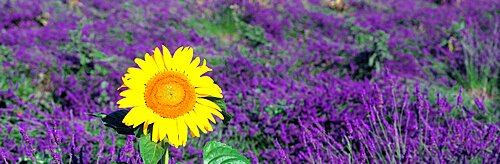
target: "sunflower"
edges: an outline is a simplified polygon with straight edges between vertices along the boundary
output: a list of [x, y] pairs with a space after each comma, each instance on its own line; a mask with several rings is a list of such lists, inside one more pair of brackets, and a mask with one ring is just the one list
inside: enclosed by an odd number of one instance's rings
[[206, 133], [213, 130], [209, 121], [216, 123], [213, 114], [223, 120], [222, 110], [218, 105], [206, 98], [208, 97], [223, 98], [222, 91], [212, 78], [203, 74], [213, 70], [206, 66], [206, 59], [200, 66], [200, 57], [193, 58], [193, 49], [190, 47], [181, 47], [176, 50], [173, 56], [165, 46], [162, 46], [162, 52], [157, 46], [153, 51], [152, 57], [149, 53], [145, 54], [144, 60], [137, 58], [134, 60], [139, 68], [132, 67], [128, 68], [127, 72], [122, 78], [123, 84], [119, 89], [124, 87], [128, 88], [120, 93], [123, 98], [117, 102], [120, 108], [132, 108], [122, 121], [125, 125], [136, 127], [143, 124], [143, 134], [147, 134], [149, 125], [152, 125], [152, 129], [151, 138], [153, 142], [157, 142], [167, 139], [170, 144], [176, 147], [181, 146], [185, 146], [187, 140], [188, 128], [192, 137], [199, 137], [201, 132]]

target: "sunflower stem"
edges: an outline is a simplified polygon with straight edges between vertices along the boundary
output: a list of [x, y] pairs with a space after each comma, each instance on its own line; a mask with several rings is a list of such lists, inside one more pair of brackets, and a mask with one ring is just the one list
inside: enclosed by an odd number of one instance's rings
[[165, 154], [163, 155], [164, 159], [163, 160], [163, 164], [168, 164], [169, 162], [168, 163], [169, 159], [169, 150], [167, 145], [165, 148]]

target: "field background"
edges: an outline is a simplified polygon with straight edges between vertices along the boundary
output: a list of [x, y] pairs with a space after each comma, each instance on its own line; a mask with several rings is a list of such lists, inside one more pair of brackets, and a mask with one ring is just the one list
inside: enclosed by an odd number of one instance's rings
[[193, 46], [196, 55], [207, 59], [214, 71], [210, 74], [223, 90], [229, 113], [235, 116], [228, 125], [216, 124], [215, 131], [196, 139], [190, 138], [186, 147], [177, 149], [171, 147], [171, 162], [201, 163], [203, 144], [211, 140], [217, 140], [236, 148], [254, 163], [412, 163], [416, 162], [439, 163], [497, 163], [500, 159], [500, 109], [499, 105], [500, 43], [500, 0], [288, 0], [218, 1], [118, 0], [105, 2], [98, 0], [68, 0], [62, 1], [22, 0], [0, 0], [0, 159], [3, 163], [141, 163], [135, 137], [118, 135], [99, 120], [88, 114], [97, 112], [108, 113], [116, 110], [121, 78], [127, 68], [135, 66], [133, 59], [144, 55], [155, 47], [164, 44], [172, 51], [180, 46]]

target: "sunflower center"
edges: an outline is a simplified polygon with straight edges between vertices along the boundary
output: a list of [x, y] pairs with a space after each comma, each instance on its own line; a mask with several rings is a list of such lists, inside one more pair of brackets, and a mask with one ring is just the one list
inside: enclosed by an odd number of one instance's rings
[[194, 88], [189, 81], [185, 75], [181, 73], [173, 71], [165, 71], [156, 75], [149, 80], [146, 85], [145, 96], [146, 105], [156, 113], [165, 118], [176, 118], [183, 115], [188, 112], [192, 110], [194, 106], [196, 97]]

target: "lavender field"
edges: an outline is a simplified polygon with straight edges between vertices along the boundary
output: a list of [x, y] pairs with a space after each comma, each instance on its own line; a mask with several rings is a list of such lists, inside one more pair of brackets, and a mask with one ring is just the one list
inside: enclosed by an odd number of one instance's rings
[[106, 125], [92, 113], [109, 113], [118, 110], [117, 101], [121, 99], [118, 89], [122, 84], [122, 77], [129, 67], [137, 67], [134, 60], [162, 45], [174, 50], [181, 46], [192, 46], [196, 55], [207, 60], [207, 65], [214, 69], [209, 74], [220, 87], [229, 112], [233, 117], [228, 124], [213, 124], [214, 131], [197, 138], [189, 138], [185, 147], [170, 147], [170, 163], [203, 163], [203, 146], [209, 141], [219, 141], [236, 149], [253, 163], [500, 163], [500, 1], [492, 0], [268, 0], [233, 1], [199, 0], [193, 1], [148, 0], [0, 0], [0, 163], [143, 163], [135, 136], [120, 135]]

